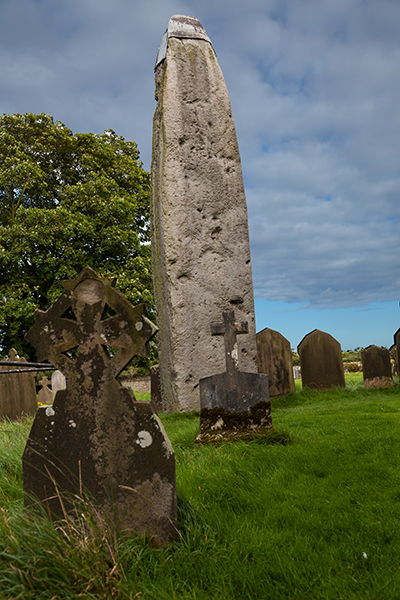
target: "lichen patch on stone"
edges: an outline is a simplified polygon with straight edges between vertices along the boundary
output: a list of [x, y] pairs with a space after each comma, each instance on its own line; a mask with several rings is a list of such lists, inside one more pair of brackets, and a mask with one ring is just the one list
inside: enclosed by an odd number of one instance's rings
[[148, 432], [143, 430], [138, 433], [138, 437], [136, 441], [136, 443], [141, 446], [139, 447], [145, 448], [151, 445], [153, 441], [151, 434]]

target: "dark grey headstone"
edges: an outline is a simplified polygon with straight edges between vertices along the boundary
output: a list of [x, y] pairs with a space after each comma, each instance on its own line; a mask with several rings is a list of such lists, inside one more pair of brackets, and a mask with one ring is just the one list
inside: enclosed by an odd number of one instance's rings
[[297, 348], [300, 359], [301, 372], [302, 376], [302, 386], [317, 390], [326, 390], [335, 387], [345, 387], [345, 380], [341, 349], [340, 343], [329, 334], [316, 329], [306, 335], [299, 344]]
[[[105, 524], [118, 534], [147, 533], [163, 546], [176, 535], [176, 489], [174, 452], [162, 425], [149, 402], [137, 402], [131, 389], [122, 387], [116, 378], [128, 362], [136, 355], [146, 355], [146, 345], [157, 328], [147, 319], [144, 305], [134, 307], [112, 287], [111, 282], [86, 267], [76, 279], [63, 282], [65, 292], [46, 312], [37, 311], [35, 324], [26, 337], [36, 347], [39, 361], [47, 359], [67, 377], [67, 388], [57, 392], [53, 405], [38, 410], [23, 456], [23, 478], [26, 506], [40, 499], [55, 519], [63, 518], [64, 512], [60, 497], [66, 510], [73, 513], [71, 498], [82, 494], [91, 500]], [[112, 309], [114, 316], [107, 317], [107, 306]], [[116, 353], [109, 353], [107, 348], [113, 349]]]
[[393, 386], [392, 371], [390, 356], [390, 352], [387, 348], [383, 348], [373, 345], [371, 345], [361, 351], [361, 356], [363, 369], [364, 385], [367, 388], [385, 388]]
[[295, 391], [292, 360], [292, 355], [290, 343], [285, 337], [278, 332], [267, 328], [256, 334], [257, 347], [258, 365], [259, 373], [264, 373], [268, 375], [269, 385], [269, 393], [272, 397], [286, 394]]
[[[247, 333], [247, 322], [235, 322], [234, 310], [223, 311], [223, 323], [211, 324], [211, 334], [224, 336], [226, 372], [203, 378], [199, 381], [201, 406], [200, 415], [200, 432], [197, 441], [213, 441], [220, 438], [231, 439], [233, 434], [240, 436], [246, 435], [246, 432], [258, 430], [262, 432], [272, 428], [271, 407], [269, 396], [268, 376], [263, 374], [244, 372], [239, 371], [236, 335]], [[231, 417], [233, 413], [242, 413], [239, 428], [236, 419]]]
[[395, 332], [394, 337], [394, 345], [396, 346], [397, 354], [397, 359], [396, 363], [398, 368], [398, 372], [400, 376], [400, 328]]

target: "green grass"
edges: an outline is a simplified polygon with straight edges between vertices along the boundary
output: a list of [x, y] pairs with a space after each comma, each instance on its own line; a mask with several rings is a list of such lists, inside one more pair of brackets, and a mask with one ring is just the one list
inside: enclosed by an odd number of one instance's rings
[[64, 524], [63, 531], [57, 531], [44, 517], [33, 519], [22, 512], [21, 457], [30, 422], [4, 423], [0, 428], [0, 503], [4, 518], [0, 523], [0, 599], [135, 598], [145, 600], [289, 599], [400, 600], [400, 387], [387, 390], [364, 390], [361, 373], [346, 375], [347, 388], [323, 392], [300, 390], [285, 397], [272, 399], [273, 426], [290, 434], [291, 445], [265, 445], [255, 442], [222, 443], [218, 446], [195, 445], [194, 439], [199, 430], [198, 413], [165, 415], [162, 419], [176, 453], [180, 536], [170, 548], [154, 550], [146, 540], [132, 538], [119, 542], [107, 539], [88, 508], [82, 507], [80, 524]]

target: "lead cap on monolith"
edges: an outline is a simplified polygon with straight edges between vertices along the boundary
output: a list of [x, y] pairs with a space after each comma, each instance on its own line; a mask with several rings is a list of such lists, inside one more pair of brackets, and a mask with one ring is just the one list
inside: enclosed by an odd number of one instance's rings
[[211, 42], [202, 24], [194, 17], [182, 15], [173, 15], [170, 19], [166, 30], [163, 36], [157, 55], [155, 69], [158, 65], [165, 57], [169, 38], [190, 39], [201, 39], [207, 41], [211, 44]]

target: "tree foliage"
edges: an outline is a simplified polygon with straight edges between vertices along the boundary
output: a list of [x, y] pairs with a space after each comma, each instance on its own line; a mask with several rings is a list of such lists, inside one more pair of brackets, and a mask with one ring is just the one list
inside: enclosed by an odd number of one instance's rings
[[69, 128], [45, 114], [36, 115], [27, 113], [0, 116], [0, 353], [6, 354], [11, 347], [27, 357], [33, 357], [35, 351], [24, 339], [24, 335], [34, 322], [35, 309], [46, 310], [62, 291], [61, 280], [73, 278], [88, 264], [102, 275], [118, 277], [116, 287], [134, 304], [145, 302], [151, 309], [153, 305], [149, 231], [149, 174], [143, 170], [136, 144], [128, 141], [111, 130], [98, 134], [73, 134]]

